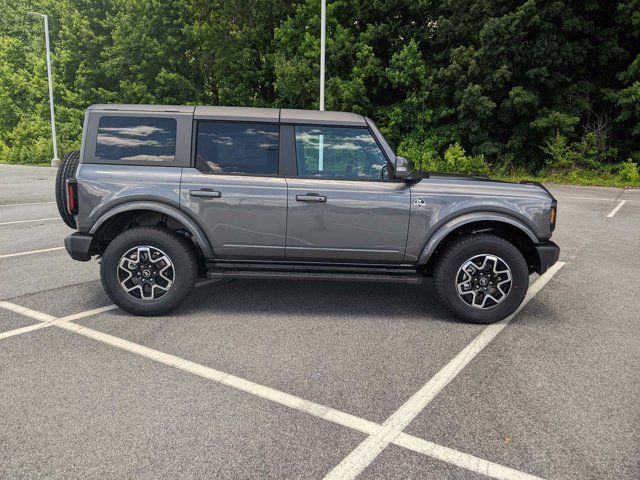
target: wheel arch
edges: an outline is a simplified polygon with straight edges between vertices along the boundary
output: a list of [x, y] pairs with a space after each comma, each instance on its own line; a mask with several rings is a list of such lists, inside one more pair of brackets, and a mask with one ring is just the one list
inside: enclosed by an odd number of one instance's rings
[[534, 271], [539, 260], [535, 246], [539, 244], [539, 240], [531, 229], [517, 219], [505, 214], [494, 212], [476, 212], [461, 215], [450, 220], [440, 227], [428, 240], [416, 264], [424, 268], [427, 272], [431, 271], [438, 252], [442, 251], [451, 241], [464, 235], [490, 232], [511, 242], [523, 255], [529, 267], [530, 271]]
[[213, 250], [202, 228], [188, 215], [174, 207], [165, 204], [154, 202], [136, 201], [138, 202], [130, 202], [116, 206], [101, 215], [92, 226], [89, 233], [94, 236], [95, 242], [94, 249], [103, 250], [104, 245], [99, 242], [109, 241], [108, 235], [125, 229], [126, 225], [139, 220], [152, 221], [156, 219], [165, 224], [170, 222], [173, 227], [177, 226], [182, 228], [172, 228], [176, 230], [186, 230], [204, 258], [213, 258]]

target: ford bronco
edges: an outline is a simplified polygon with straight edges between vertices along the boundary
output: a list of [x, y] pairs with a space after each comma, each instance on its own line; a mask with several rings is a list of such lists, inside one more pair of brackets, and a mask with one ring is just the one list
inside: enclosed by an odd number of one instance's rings
[[160, 315], [177, 307], [188, 297], [198, 278], [301, 279], [418, 283], [431, 276], [437, 297], [456, 315], [470, 322], [489, 323], [502, 319], [514, 312], [524, 299], [531, 273], [543, 273], [558, 260], [559, 247], [550, 240], [555, 225], [557, 202], [541, 184], [497, 182], [485, 177], [462, 176], [413, 171], [411, 162], [395, 153], [370, 118], [343, 112], [201, 106], [93, 105], [86, 112], [81, 149], [66, 156], [56, 179], [57, 203], [63, 220], [78, 231], [65, 238], [65, 246], [72, 259], [86, 261], [101, 256], [101, 281], [110, 298], [125, 311], [141, 315]]

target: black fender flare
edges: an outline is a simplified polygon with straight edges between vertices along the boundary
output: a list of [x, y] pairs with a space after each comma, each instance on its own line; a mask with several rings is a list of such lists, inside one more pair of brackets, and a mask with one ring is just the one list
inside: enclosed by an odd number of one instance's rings
[[448, 221], [443, 225], [429, 238], [418, 259], [417, 265], [425, 265], [441, 241], [451, 232], [469, 223], [480, 221], [492, 221], [505, 223], [516, 227], [524, 233], [531, 240], [534, 245], [538, 244], [539, 240], [531, 229], [523, 223], [511, 216], [496, 212], [473, 212], [460, 215]]
[[93, 224], [89, 232], [93, 236], [106, 221], [115, 216], [129, 211], [140, 210], [147, 210], [154, 211], [173, 218], [183, 224], [193, 237], [194, 240], [201, 250], [205, 258], [213, 258], [214, 254], [208, 239], [200, 226], [188, 215], [176, 208], [166, 204], [156, 202], [144, 201], [134, 201], [121, 204], [112, 208], [101, 215]]

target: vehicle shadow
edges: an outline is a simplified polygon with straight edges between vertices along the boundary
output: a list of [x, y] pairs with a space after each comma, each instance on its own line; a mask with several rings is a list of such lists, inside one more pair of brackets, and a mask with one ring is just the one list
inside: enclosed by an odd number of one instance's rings
[[205, 312], [227, 314], [300, 315], [387, 318], [400, 318], [406, 321], [417, 321], [422, 322], [426, 319], [449, 322], [459, 321], [442, 307], [436, 299], [431, 280], [427, 278], [422, 285], [410, 285], [386, 283], [369, 283], [291, 280], [242, 280], [216, 282], [196, 289], [181, 308], [176, 311], [174, 315], [186, 315]]

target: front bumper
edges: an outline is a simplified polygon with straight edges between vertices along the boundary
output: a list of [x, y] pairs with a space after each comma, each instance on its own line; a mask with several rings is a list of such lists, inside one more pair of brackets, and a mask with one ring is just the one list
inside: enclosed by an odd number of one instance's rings
[[89, 261], [91, 258], [91, 251], [93, 236], [77, 232], [65, 237], [64, 244], [65, 248], [69, 254], [74, 260], [83, 261]]
[[558, 261], [560, 252], [559, 246], [551, 241], [536, 245], [536, 248], [538, 260], [535, 271], [539, 274], [542, 274]]

